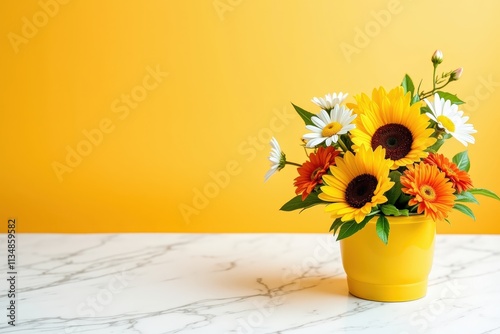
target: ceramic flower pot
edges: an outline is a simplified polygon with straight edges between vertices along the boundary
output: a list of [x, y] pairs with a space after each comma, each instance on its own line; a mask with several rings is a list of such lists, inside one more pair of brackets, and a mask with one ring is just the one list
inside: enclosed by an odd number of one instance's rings
[[390, 232], [389, 241], [386, 246], [378, 237], [375, 229], [377, 217], [371, 220], [362, 230], [351, 236], [340, 241], [343, 266], [347, 275], [349, 291], [354, 296], [368, 300], [394, 302], [407, 301], [418, 299], [426, 295], [428, 278], [432, 265], [434, 250], [435, 224], [433, 220], [422, 215], [417, 215], [406, 217], [387, 217], [390, 224]]

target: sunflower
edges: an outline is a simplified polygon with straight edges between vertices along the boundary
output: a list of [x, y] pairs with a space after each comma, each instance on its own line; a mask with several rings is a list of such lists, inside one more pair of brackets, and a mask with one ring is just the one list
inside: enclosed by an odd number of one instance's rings
[[319, 147], [316, 153], [311, 153], [309, 156], [309, 161], [306, 161], [302, 166], [298, 168], [299, 176], [295, 179], [294, 186], [297, 186], [296, 193], [297, 195], [302, 194], [302, 200], [305, 200], [307, 197], [316, 186], [323, 183], [322, 176], [328, 172], [330, 166], [335, 164], [335, 158], [341, 153], [332, 146], [327, 147]]
[[417, 213], [421, 214], [423, 211], [426, 217], [430, 216], [434, 221], [439, 220], [444, 220], [453, 207], [455, 198], [453, 185], [446, 177], [445, 173], [440, 171], [437, 166], [424, 163], [420, 163], [415, 165], [409, 166], [400, 179], [402, 186], [402, 191], [412, 197], [408, 204], [412, 206], [417, 204]]
[[451, 182], [453, 186], [457, 193], [460, 193], [469, 189], [473, 187], [471, 179], [469, 175], [466, 171], [460, 170], [456, 164], [452, 162], [442, 154], [434, 153], [430, 153], [428, 157], [422, 161], [425, 163], [432, 165], [436, 165], [440, 171], [444, 172], [446, 176]]
[[335, 159], [336, 165], [329, 168], [332, 175], [323, 175], [323, 180], [326, 185], [321, 187], [321, 192], [318, 197], [325, 201], [334, 203], [326, 205], [325, 211], [331, 212], [333, 218], [337, 218], [341, 217], [342, 221], [354, 220], [359, 223], [371, 212], [372, 208], [379, 204], [385, 203], [387, 199], [383, 194], [395, 185], [388, 176], [392, 162], [384, 158], [386, 153], [384, 149], [379, 146], [374, 151], [370, 148], [363, 145], [355, 155], [351, 152], [346, 152], [343, 158], [338, 157]]
[[385, 150], [387, 159], [392, 161], [391, 169], [396, 169], [401, 166], [406, 166], [425, 158], [428, 153], [424, 151], [437, 141], [431, 136], [434, 130], [429, 127], [429, 120], [427, 116], [420, 113], [420, 107], [418, 103], [410, 105], [411, 93], [404, 94], [403, 87], [396, 87], [387, 94], [382, 87], [378, 90], [373, 90], [371, 102], [361, 97], [360, 102], [354, 110], [360, 114], [356, 122], [356, 128], [351, 131], [354, 150], [357, 150], [364, 144], [374, 149], [381, 145]]

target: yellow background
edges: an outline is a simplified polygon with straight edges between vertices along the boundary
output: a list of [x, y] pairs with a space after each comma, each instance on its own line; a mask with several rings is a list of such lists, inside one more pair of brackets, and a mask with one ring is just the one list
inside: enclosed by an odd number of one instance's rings
[[[278, 0], [121, 1], [73, 0], [60, 4], [54, 0], [28, 1], [3, 1], [0, 6], [1, 90], [0, 109], [0, 167], [0, 229], [5, 231], [8, 217], [16, 218], [19, 232], [205, 231], [260, 231], [327, 232], [332, 220], [319, 206], [301, 214], [280, 212], [279, 207], [294, 195], [292, 183], [297, 171], [289, 167], [263, 182], [268, 167], [269, 137], [273, 133], [291, 161], [303, 162], [305, 156], [298, 140], [305, 130], [301, 119], [294, 115], [290, 102], [317, 113], [309, 99], [339, 90], [354, 95], [380, 85], [390, 88], [399, 84], [405, 72], [428, 88], [432, 71], [430, 56], [437, 47], [445, 53], [442, 71], [464, 66], [464, 76], [449, 89], [470, 103], [463, 107], [478, 131], [475, 144], [469, 147], [474, 185], [500, 192], [498, 141], [500, 71], [498, 1], [300, 1]], [[474, 206], [477, 222], [453, 212], [452, 225], [438, 224], [439, 233], [499, 233], [498, 202], [482, 197], [480, 206]], [[65, 164], [69, 148], [87, 153], [58, 177], [52, 165]], [[102, 127], [107, 131], [89, 147], [84, 133]], [[450, 156], [464, 149], [458, 142], [450, 140], [443, 150]], [[121, 100], [133, 92], [140, 101], [127, 107]], [[162, 72], [156, 80], [149, 74], [152, 70]]]

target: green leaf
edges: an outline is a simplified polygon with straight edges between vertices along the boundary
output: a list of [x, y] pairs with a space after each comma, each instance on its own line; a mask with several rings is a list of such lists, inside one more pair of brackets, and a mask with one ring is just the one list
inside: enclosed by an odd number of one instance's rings
[[409, 216], [409, 210], [407, 209], [399, 209], [400, 215], [407, 216]]
[[403, 215], [408, 216], [409, 213], [407, 209], [404, 209], [400, 210], [395, 206], [391, 204], [385, 204], [381, 206], [381, 210], [384, 215], [395, 216], [399, 216]]
[[399, 216], [399, 211], [394, 205], [390, 204], [385, 204], [380, 207], [382, 212], [384, 215], [388, 215]]
[[468, 207], [465, 205], [457, 203], [456, 202], [453, 208], [467, 215], [475, 220], [476, 219], [474, 214], [472, 210]]
[[426, 113], [432, 113], [432, 110], [426, 105], [425, 105], [420, 108], [421, 112], [421, 114]]
[[412, 97], [413, 97], [414, 93], [414, 85], [412, 80], [407, 73], [405, 75], [402, 81], [401, 85], [404, 89], [404, 91], [405, 93], [410, 92]]
[[420, 101], [420, 98], [418, 94], [415, 94], [412, 98], [411, 103], [410, 101], [410, 105], [412, 105], [417, 102]]
[[347, 222], [346, 222], [341, 226], [337, 239], [337, 241], [348, 237], [360, 230], [360, 229], [356, 221], [352, 220]]
[[473, 188], [475, 189], [471, 189], [468, 191], [472, 194], [482, 195], [485, 196], [498, 200], [500, 200], [500, 198], [498, 195], [491, 191], [483, 188]]
[[335, 219], [331, 226], [329, 231], [331, 232], [332, 230], [334, 231], [333, 234], [336, 234], [337, 229], [344, 223], [341, 219], [342, 218], [338, 218], [336, 219]]
[[464, 191], [456, 195], [456, 197], [455, 201], [458, 202], [462, 202], [479, 204], [478, 200], [475, 198], [473, 194], [467, 191]]
[[466, 103], [457, 97], [458, 96], [446, 92], [440, 91], [435, 92], [442, 98], [446, 100], [451, 100], [449, 101], [453, 104], [459, 105], [464, 103]]
[[[430, 113], [432, 114], [432, 110], [426, 105], [420, 108], [420, 112], [421, 114]], [[431, 125], [428, 126], [431, 127], [432, 127], [435, 122], [436, 124], [436, 122], [431, 120]]]
[[408, 203], [411, 198], [411, 196], [402, 192], [401, 193], [396, 203], [394, 204], [398, 207], [408, 207]]
[[466, 151], [456, 154], [452, 159], [452, 161], [456, 164], [459, 169], [464, 171], [468, 172], [470, 168], [470, 162], [467, 151]]
[[296, 111], [299, 115], [304, 121], [306, 125], [314, 125], [313, 121], [312, 123], [311, 117], [315, 116], [315, 115], [297, 106], [292, 103], [292, 104]]
[[302, 196], [300, 195], [296, 196], [286, 203], [280, 208], [280, 210], [285, 211], [291, 211], [299, 209], [303, 209], [311, 207], [318, 204], [325, 203], [325, 202], [318, 198], [318, 194], [316, 193], [312, 193], [308, 195], [308, 196], [303, 202], [302, 200]]
[[355, 220], [351, 220], [344, 223], [340, 228], [340, 230], [338, 236], [336, 240], [338, 241], [348, 237], [352, 235], [363, 228], [374, 216], [375, 215], [370, 215], [372, 216], [366, 216], [358, 225]]
[[379, 238], [387, 245], [388, 241], [389, 234], [390, 228], [389, 223], [387, 219], [384, 215], [380, 215], [378, 219], [376, 225], [376, 231]]
[[386, 196], [388, 200], [387, 204], [395, 204], [401, 193], [401, 190], [402, 186], [400, 182], [401, 173], [397, 171], [391, 171], [389, 174], [390, 179], [395, 183], [392, 188], [387, 191], [384, 195]]

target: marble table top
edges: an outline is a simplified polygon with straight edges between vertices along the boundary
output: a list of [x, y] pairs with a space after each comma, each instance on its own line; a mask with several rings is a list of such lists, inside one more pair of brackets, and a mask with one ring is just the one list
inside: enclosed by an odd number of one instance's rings
[[429, 278], [428, 296], [417, 301], [400, 303], [386, 303], [367, 301], [349, 295], [340, 257], [339, 246], [330, 234], [168, 234], [17, 234], [17, 318], [15, 327], [8, 324], [6, 283], [7, 269], [6, 235], [0, 236], [2, 281], [0, 295], [0, 333], [243, 333], [392, 333], [401, 334], [424, 333], [500, 333], [500, 235], [438, 235], [433, 268]]

